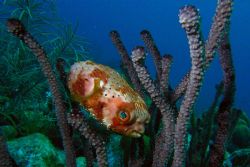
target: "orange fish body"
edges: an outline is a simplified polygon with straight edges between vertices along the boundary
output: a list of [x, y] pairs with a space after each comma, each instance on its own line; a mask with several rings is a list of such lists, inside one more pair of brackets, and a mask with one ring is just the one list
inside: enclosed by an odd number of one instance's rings
[[116, 71], [106, 66], [94, 63], [90, 61], [81, 61], [83, 62], [78, 62], [71, 66], [68, 82], [68, 86], [70, 91], [73, 98], [83, 106], [99, 121], [100, 121], [110, 129], [117, 133], [133, 137], [140, 137], [144, 133], [144, 129], [145, 123], [149, 123], [150, 117], [146, 105], [143, 100]]

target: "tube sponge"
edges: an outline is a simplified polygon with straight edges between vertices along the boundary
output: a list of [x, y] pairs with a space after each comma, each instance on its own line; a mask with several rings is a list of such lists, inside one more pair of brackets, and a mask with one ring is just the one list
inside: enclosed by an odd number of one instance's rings
[[197, 9], [193, 6], [186, 6], [180, 9], [179, 20], [182, 26], [186, 32], [189, 44], [190, 51], [190, 55], [192, 60], [192, 65], [188, 84], [185, 96], [183, 101], [181, 105], [175, 129], [175, 145], [173, 167], [182, 167], [185, 163], [186, 152], [187, 126], [190, 118], [190, 114], [195, 101], [199, 92], [203, 77], [203, 63], [204, 47], [201, 35], [200, 28], [200, 17]]

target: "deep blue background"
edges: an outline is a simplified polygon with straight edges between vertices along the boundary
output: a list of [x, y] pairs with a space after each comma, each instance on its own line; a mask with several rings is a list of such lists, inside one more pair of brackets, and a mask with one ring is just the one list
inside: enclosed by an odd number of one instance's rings
[[[79, 22], [78, 34], [86, 38], [90, 43], [90, 51], [96, 62], [108, 65], [114, 68], [118, 68], [119, 64], [120, 58], [109, 37], [109, 32], [114, 29], [119, 31], [126, 46], [129, 51], [135, 46], [143, 44], [140, 38], [140, 31], [147, 28], [152, 34], [162, 54], [169, 53], [175, 58], [172, 67], [170, 80], [172, 87], [177, 84], [190, 67], [190, 63], [189, 50], [185, 33], [178, 22], [178, 14], [179, 8], [187, 4], [191, 4], [199, 8], [202, 19], [202, 32], [206, 40], [212, 22], [212, 18], [214, 14], [216, 5], [216, 0], [150, 0], [64, 0], [58, 0], [58, 8], [60, 16], [65, 19], [65, 21], [74, 25]], [[250, 115], [250, 77], [249, 73], [250, 63], [249, 55], [250, 49], [250, 0], [235, 1], [231, 24], [231, 31], [230, 35], [237, 80], [237, 89], [235, 106], [244, 110]], [[206, 74], [204, 84], [195, 108], [200, 112], [206, 110], [211, 103], [213, 99], [215, 91], [214, 87], [222, 78], [222, 73], [218, 62], [218, 58], [216, 58]], [[147, 66], [154, 75], [154, 68], [152, 63]]]

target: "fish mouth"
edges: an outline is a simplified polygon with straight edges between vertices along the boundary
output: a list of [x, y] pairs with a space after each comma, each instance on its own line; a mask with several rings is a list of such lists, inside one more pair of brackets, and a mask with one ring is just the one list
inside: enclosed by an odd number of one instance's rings
[[142, 133], [137, 131], [133, 131], [128, 135], [135, 138], [138, 138], [142, 136], [144, 134]]
[[112, 128], [110, 127], [111, 130], [119, 134], [124, 135], [129, 137], [138, 138], [142, 137], [142, 136], [144, 133], [144, 131], [142, 131], [132, 130], [127, 128], [123, 129], [123, 131], [120, 130], [116, 128]]

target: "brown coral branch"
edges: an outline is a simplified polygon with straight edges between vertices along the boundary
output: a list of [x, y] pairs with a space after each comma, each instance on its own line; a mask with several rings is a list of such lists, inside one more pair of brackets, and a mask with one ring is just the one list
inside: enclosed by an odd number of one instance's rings
[[136, 47], [132, 52], [132, 56], [131, 56], [133, 63], [135, 69], [140, 80], [140, 81], [149, 94], [156, 106], [160, 111], [162, 115], [163, 119], [162, 118], [163, 128], [155, 143], [155, 150], [153, 160], [153, 166], [164, 166], [165, 162], [167, 164], [173, 150], [174, 124], [173, 109], [170, 105], [166, 103], [160, 92], [154, 84], [152, 80], [143, 63], [145, 56], [144, 48], [142, 47]]
[[234, 100], [235, 90], [235, 76], [233, 63], [230, 44], [229, 39], [228, 30], [226, 30], [226, 33], [224, 33], [221, 43], [221, 44], [218, 49], [220, 59], [220, 63], [223, 70], [224, 80], [224, 97], [219, 107], [217, 118], [218, 127], [215, 142], [211, 148], [210, 156], [209, 165], [210, 166], [218, 167], [221, 166], [224, 159], [225, 146], [224, 144], [226, 141], [229, 130], [230, 122], [230, 118], [229, 120], [231, 108], [233, 104]]
[[208, 68], [212, 61], [213, 60], [215, 51], [220, 44], [220, 41], [223, 33], [228, 22], [229, 22], [232, 11], [233, 0], [218, 0], [217, 5], [216, 11], [215, 15], [213, 19], [213, 23], [208, 36], [208, 40], [206, 41], [205, 48], [205, 53], [206, 59], [205, 68]]
[[56, 68], [59, 73], [60, 79], [65, 89], [67, 89], [67, 75], [64, 69], [65, 61], [63, 58], [58, 58], [56, 62]]
[[189, 81], [190, 73], [189, 71], [183, 78], [181, 81], [176, 87], [172, 93], [170, 99], [172, 104], [173, 104], [178, 100], [184, 95]]
[[98, 166], [103, 167], [109, 166], [108, 165], [106, 151], [106, 146], [105, 148], [106, 143], [104, 139], [97, 134], [88, 124], [86, 120], [85, 121], [84, 116], [79, 113], [78, 114], [70, 113], [67, 116], [69, 124], [75, 129], [77, 129], [81, 134], [82, 135], [89, 140], [89, 141], [96, 150], [96, 154], [97, 158]]
[[170, 96], [169, 95], [169, 77], [170, 69], [172, 64], [173, 58], [171, 55], [164, 55], [162, 58], [161, 62], [162, 70], [161, 79], [160, 81], [161, 89], [166, 97]]
[[152, 56], [156, 67], [157, 75], [159, 82], [161, 79], [162, 74], [162, 69], [161, 56], [160, 52], [157, 47], [152, 36], [148, 30], [145, 30], [141, 31], [141, 37], [144, 42], [145, 45], [149, 50]]
[[[213, 60], [215, 51], [220, 41], [221, 35], [222, 34], [227, 22], [231, 19], [230, 18], [232, 12], [232, 8], [233, 0], [218, 0], [216, 10], [216, 12], [214, 16], [212, 25], [209, 34], [207, 42], [206, 40], [205, 49], [206, 60], [205, 63], [205, 70], [208, 68], [212, 61]], [[190, 71], [189, 71], [177, 86], [171, 95], [172, 99], [171, 101], [174, 102], [178, 100], [181, 96], [183, 96], [187, 88], [188, 83], [189, 81]]]
[[84, 150], [84, 155], [86, 158], [86, 166], [89, 167], [93, 167], [93, 162], [95, 162], [95, 158], [96, 159], [93, 151], [91, 151], [95, 149], [94, 148], [88, 141], [85, 145]]
[[29, 32], [27, 32], [25, 28], [21, 22], [19, 20], [15, 19], [9, 19], [7, 22], [8, 31], [10, 32], [22, 40], [31, 50], [37, 58], [42, 68], [42, 70], [49, 83], [52, 94], [54, 98], [55, 103], [56, 111], [57, 122], [62, 136], [64, 149], [65, 149], [66, 157], [66, 163], [68, 167], [72, 167], [76, 166], [75, 156], [73, 146], [73, 142], [70, 136], [70, 129], [67, 123], [66, 116], [66, 108], [63, 102], [63, 100], [57, 84], [56, 77], [49, 62], [47, 55], [42, 47], [32, 36]]
[[142, 89], [141, 86], [140, 82], [137, 75], [134, 73], [135, 69], [134, 70], [133, 64], [125, 47], [118, 32], [114, 30], [115, 31], [111, 31], [110, 34], [111, 39], [114, 45], [117, 49], [120, 55], [122, 60], [123, 66], [127, 71], [130, 79], [135, 88], [135, 90], [139, 93], [141, 97], [144, 97], [144, 94]]
[[187, 88], [187, 90], [185, 94], [184, 99], [181, 105], [175, 129], [175, 133], [174, 158], [172, 167], [180, 167], [184, 166], [186, 157], [186, 152], [187, 130], [187, 126], [190, 118], [190, 114], [198, 94], [199, 93], [203, 78], [203, 63], [204, 47], [200, 30], [199, 21], [200, 23], [200, 17], [197, 9], [193, 6], [186, 6], [180, 9], [179, 17], [179, 21], [186, 32], [189, 43], [190, 53], [192, 64], [189, 81]]

